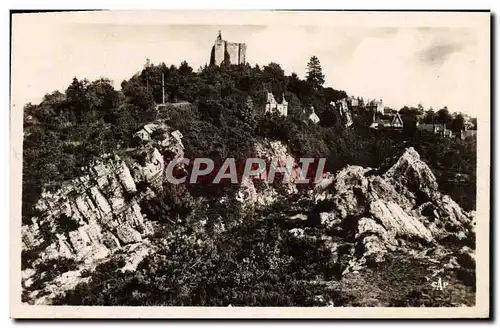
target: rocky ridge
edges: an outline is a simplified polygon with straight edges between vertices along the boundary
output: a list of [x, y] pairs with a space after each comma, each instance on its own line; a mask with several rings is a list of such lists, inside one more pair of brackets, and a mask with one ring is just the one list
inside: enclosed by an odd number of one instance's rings
[[[413, 148], [409, 148], [397, 158], [389, 160], [377, 169], [349, 166], [334, 175], [327, 173], [314, 189], [301, 197], [315, 204], [312, 212], [298, 211], [288, 219], [297, 224], [288, 231], [297, 239], [320, 238], [326, 241], [332, 251], [332, 260], [341, 263], [342, 275], [347, 276], [375, 263], [383, 263], [391, 252], [402, 251], [412, 257], [426, 257], [433, 260], [446, 257], [446, 265], [458, 267], [466, 262], [469, 270], [474, 270], [474, 250], [475, 242], [473, 214], [464, 211], [450, 197], [439, 193], [435, 176]], [[165, 167], [170, 159], [184, 156], [180, 131], [171, 131], [163, 122], [157, 122], [146, 126], [135, 135], [138, 147], [100, 158], [86, 170], [86, 175], [66, 183], [56, 192], [44, 192], [35, 209], [40, 214], [32, 219], [32, 224], [22, 226], [23, 253], [31, 259], [30, 266], [23, 271], [23, 286], [29, 289], [36, 276], [35, 265], [56, 259], [71, 259], [81, 263], [76, 270], [70, 270], [43, 287], [43, 295], [39, 295], [39, 289], [32, 288], [30, 298], [41, 304], [50, 302], [50, 298], [64, 290], [70, 289], [85, 278], [79, 274], [84, 270], [91, 270], [98, 263], [118, 251], [128, 259], [127, 270], [133, 270], [143, 257], [154, 251], [155, 247], [148, 240], [155, 230], [140, 205], [142, 200], [155, 198], [164, 181]], [[299, 194], [293, 179], [278, 191], [270, 185], [258, 187], [257, 178], [243, 181], [236, 197], [245, 208], [257, 206], [263, 208], [276, 202], [278, 198], [285, 199]], [[256, 146], [256, 153], [261, 157], [278, 157], [285, 160], [291, 157], [285, 145], [279, 142], [264, 142]], [[310, 230], [319, 225], [323, 232], [319, 237]], [[449, 244], [459, 247], [450, 251]]]
[[[28, 287], [36, 277], [36, 271], [32, 268], [41, 263], [53, 260], [68, 259], [81, 263], [79, 270], [91, 268], [100, 260], [108, 258], [112, 253], [118, 250], [128, 254], [131, 263], [138, 262], [137, 255], [145, 256], [147, 247], [136, 247], [148, 245], [148, 239], [154, 232], [151, 221], [146, 219], [140, 205], [141, 199], [154, 197], [156, 192], [161, 189], [165, 172], [165, 159], [183, 156], [182, 134], [178, 131], [170, 131], [169, 127], [160, 121], [146, 126], [135, 135], [136, 148], [127, 149], [113, 155], [108, 154], [101, 157], [88, 167], [82, 169], [86, 174], [78, 178], [64, 183], [56, 192], [44, 191], [34, 208], [38, 216], [32, 218], [32, 224], [22, 226], [22, 238], [23, 262], [28, 262], [28, 267], [23, 272], [23, 286]], [[73, 286], [77, 282], [71, 283], [70, 275], [75, 275], [75, 271], [69, 271], [61, 278], [62, 285]]]
[[[337, 173], [333, 178], [329, 177], [310, 195], [319, 209], [306, 214], [311, 223], [302, 228], [294, 228], [290, 231], [295, 237], [308, 238], [308, 232], [319, 225], [326, 232], [320, 237], [337, 241], [331, 242], [333, 258], [338, 259], [344, 257], [343, 273], [356, 272], [371, 264], [384, 262], [388, 253], [399, 251], [405, 252], [411, 256], [430, 254], [429, 259], [434, 259], [433, 255], [440, 253], [452, 254], [451, 263], [457, 263], [457, 259], [466, 257], [472, 264], [475, 244], [474, 219], [473, 213], [466, 212], [448, 196], [440, 194], [434, 175], [428, 166], [420, 160], [419, 154], [412, 148], [408, 148], [396, 161], [382, 166], [378, 170], [356, 166], [348, 166]], [[339, 246], [348, 244], [340, 253]], [[311, 232], [309, 238], [317, 238]]]

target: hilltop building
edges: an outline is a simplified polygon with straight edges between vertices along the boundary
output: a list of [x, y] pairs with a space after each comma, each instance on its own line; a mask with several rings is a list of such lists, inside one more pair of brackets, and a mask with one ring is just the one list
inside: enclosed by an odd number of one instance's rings
[[384, 113], [384, 108], [383, 101], [381, 98], [379, 101], [375, 100], [369, 101], [366, 105], [365, 107], [367, 111], [371, 111], [375, 112]]
[[389, 107], [384, 107], [383, 112], [384, 115], [394, 115], [398, 113], [398, 111], [393, 109]]
[[389, 128], [399, 129], [403, 128], [403, 121], [399, 113], [397, 113], [393, 115], [384, 115], [381, 117], [377, 117], [375, 110], [373, 113], [373, 119], [370, 128], [381, 130], [379, 129], [391, 129]]
[[210, 65], [215, 65], [219, 66], [223, 63], [237, 65], [246, 63], [246, 43], [236, 43], [230, 42], [223, 40], [221, 34], [220, 30], [211, 52]]
[[352, 110], [356, 111], [358, 108], [360, 103], [358, 98], [352, 96], [348, 98], [348, 103], [350, 106]]
[[311, 106], [311, 114], [309, 115], [309, 119], [315, 124], [319, 123], [320, 122], [320, 118], [319, 117], [315, 112], [315, 110], [313, 106]]
[[273, 94], [268, 92], [265, 110], [266, 113], [274, 113], [276, 112], [283, 116], [287, 116], [288, 112], [288, 103], [283, 95], [281, 104], [276, 101]]
[[449, 138], [454, 136], [451, 130], [446, 127], [446, 124], [437, 124], [429, 123], [427, 124], [417, 124], [417, 129], [422, 131], [426, 131], [436, 135], [438, 135]]

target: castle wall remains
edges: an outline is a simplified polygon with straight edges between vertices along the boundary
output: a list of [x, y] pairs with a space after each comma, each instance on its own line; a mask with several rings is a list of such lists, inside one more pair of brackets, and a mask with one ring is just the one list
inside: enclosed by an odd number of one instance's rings
[[224, 40], [223, 41], [219, 31], [219, 35], [216, 40], [213, 47], [211, 59], [210, 63], [213, 65], [221, 65], [225, 59], [229, 60], [229, 63], [234, 65], [245, 64], [246, 62], [246, 44], [242, 43], [238, 43], [228, 42]]
[[217, 65], [221, 65], [225, 57], [225, 50], [226, 52], [225, 45], [225, 41], [219, 40], [217, 40], [214, 45], [214, 64]]

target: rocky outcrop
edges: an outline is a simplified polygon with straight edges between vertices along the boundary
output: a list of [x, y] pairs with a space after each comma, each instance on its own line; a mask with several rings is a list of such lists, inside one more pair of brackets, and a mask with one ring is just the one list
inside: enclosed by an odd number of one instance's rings
[[350, 127], [353, 123], [352, 117], [350, 111], [348, 107], [347, 99], [343, 99], [339, 100], [335, 103], [330, 103], [337, 108], [339, 112], [341, 118], [345, 127]]
[[[62, 258], [74, 260], [80, 263], [92, 263], [107, 257], [115, 251], [131, 244], [139, 243], [153, 233], [152, 224], [145, 217], [139, 204], [143, 198], [153, 197], [149, 194], [161, 189], [165, 171], [165, 159], [183, 155], [182, 135], [177, 131], [170, 132], [168, 126], [160, 122], [144, 127], [136, 137], [140, 136], [143, 143], [135, 148], [103, 156], [88, 167], [83, 169], [85, 174], [78, 178], [64, 183], [56, 192], [44, 191], [34, 208], [38, 215], [32, 218], [32, 224], [22, 226], [22, 248], [25, 253], [30, 253], [33, 259], [31, 267], [48, 260]], [[149, 138], [144, 137], [148, 132]]]
[[242, 180], [240, 184], [240, 188], [237, 194], [236, 199], [241, 202], [244, 206], [266, 206], [272, 204], [281, 195], [288, 196], [297, 193], [297, 185], [293, 182], [299, 178], [298, 171], [298, 164], [290, 153], [286, 145], [279, 141], [273, 141], [265, 140], [255, 145], [255, 157], [264, 160], [268, 166], [272, 163], [276, 163], [284, 168], [287, 162], [293, 163], [292, 169], [290, 173], [288, 182], [283, 182], [278, 188], [274, 188], [272, 184], [268, 183], [269, 166], [264, 172], [257, 176], [251, 176]]
[[[343, 236], [345, 242], [349, 242], [352, 248], [347, 254], [348, 262], [346, 272], [360, 270], [367, 262], [383, 262], [388, 251], [401, 250], [414, 251], [408, 245], [412, 244], [424, 245], [432, 249], [443, 243], [469, 245], [474, 244], [473, 214], [465, 211], [448, 196], [439, 192], [435, 176], [413, 148], [409, 148], [398, 158], [383, 165], [378, 170], [356, 166], [349, 166], [338, 172], [335, 176], [323, 181], [321, 187], [315, 189], [314, 199], [320, 206], [334, 208], [329, 212], [321, 212], [317, 221], [331, 235]], [[470, 259], [472, 251], [466, 247], [457, 257]], [[304, 234], [299, 234], [294, 230], [293, 235], [304, 239]]]
[[[389, 161], [377, 169], [349, 165], [335, 174], [328, 173], [306, 193], [299, 193], [295, 181], [299, 177], [292, 174], [291, 179], [278, 187], [263, 182], [266, 174], [242, 180], [235, 198], [244, 207], [263, 207], [271, 205], [278, 200], [305, 200], [311, 203], [312, 211], [285, 211], [276, 215], [287, 228], [292, 238], [323, 243], [343, 274], [355, 273], [372, 263], [384, 262], [389, 253], [397, 250], [412, 256], [419, 256], [428, 249], [428, 257], [447, 259], [446, 266], [466, 268], [471, 275], [475, 265], [474, 248], [474, 214], [466, 212], [448, 196], [439, 192], [435, 176], [412, 147], [398, 157]], [[23, 250], [34, 258], [31, 266], [53, 259], [70, 259], [78, 262], [78, 270], [70, 270], [46, 285], [44, 292], [49, 294], [41, 297], [38, 289], [31, 296], [38, 303], [46, 303], [53, 296], [67, 288], [72, 288], [83, 279], [79, 274], [84, 268], [93, 268], [98, 263], [116, 252], [127, 254], [127, 262], [121, 270], [134, 270], [144, 256], [156, 251], [148, 237], [153, 233], [153, 225], [146, 217], [152, 213], [168, 214], [169, 206], [155, 196], [162, 191], [166, 168], [170, 159], [183, 156], [182, 136], [179, 131], [170, 132], [167, 126], [161, 123], [147, 126], [136, 134], [137, 147], [102, 157], [85, 170], [86, 175], [63, 184], [57, 192], [45, 191], [35, 208], [38, 215], [32, 218], [32, 224], [22, 227]], [[282, 166], [289, 160], [297, 164], [283, 143], [265, 141], [256, 145], [256, 157], [269, 161], [277, 158]], [[38, 272], [28, 267], [23, 273], [23, 286], [31, 285]], [[461, 246], [455, 253], [444, 246], [450, 243]], [[227, 228], [220, 219], [221, 226], [216, 225], [213, 231], [223, 231]]]
[[396, 190], [407, 196], [418, 198], [416, 201], [420, 201], [435, 200], [439, 193], [436, 178], [430, 169], [420, 158], [419, 154], [412, 148], [408, 148], [398, 160], [395, 164], [390, 167], [384, 174], [384, 178], [389, 179], [395, 184]]

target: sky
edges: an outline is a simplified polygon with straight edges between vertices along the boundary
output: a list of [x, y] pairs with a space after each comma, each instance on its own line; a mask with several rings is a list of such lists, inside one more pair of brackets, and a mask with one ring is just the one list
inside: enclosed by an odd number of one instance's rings
[[310, 56], [317, 56], [321, 63], [327, 86], [346, 91], [348, 95], [360, 96], [366, 99], [382, 99], [385, 105], [398, 109], [405, 105], [414, 106], [420, 103], [426, 108], [438, 109], [446, 106], [452, 111], [474, 114], [478, 89], [484, 85], [484, 47], [480, 40], [484, 40], [484, 30], [463, 24], [418, 24], [406, 25], [401, 23], [387, 24], [351, 23], [343, 24], [296, 24], [274, 23], [268, 20], [248, 20], [241, 24], [213, 19], [205, 19], [188, 24], [177, 19], [168, 20], [150, 18], [134, 21], [110, 15], [91, 19], [76, 19], [60, 13], [56, 20], [52, 14], [20, 15], [13, 20], [12, 54], [12, 105], [22, 108], [26, 102], [39, 102], [44, 94], [57, 90], [64, 91], [73, 78], [93, 80], [102, 77], [111, 79], [118, 90], [121, 82], [141, 70], [147, 57], [155, 64], [162, 63], [178, 65], [185, 59], [195, 70], [209, 62], [211, 48], [220, 29], [224, 40], [247, 44], [247, 61], [252, 65], [265, 65], [271, 62], [279, 63], [287, 74], [295, 73], [304, 78]]

